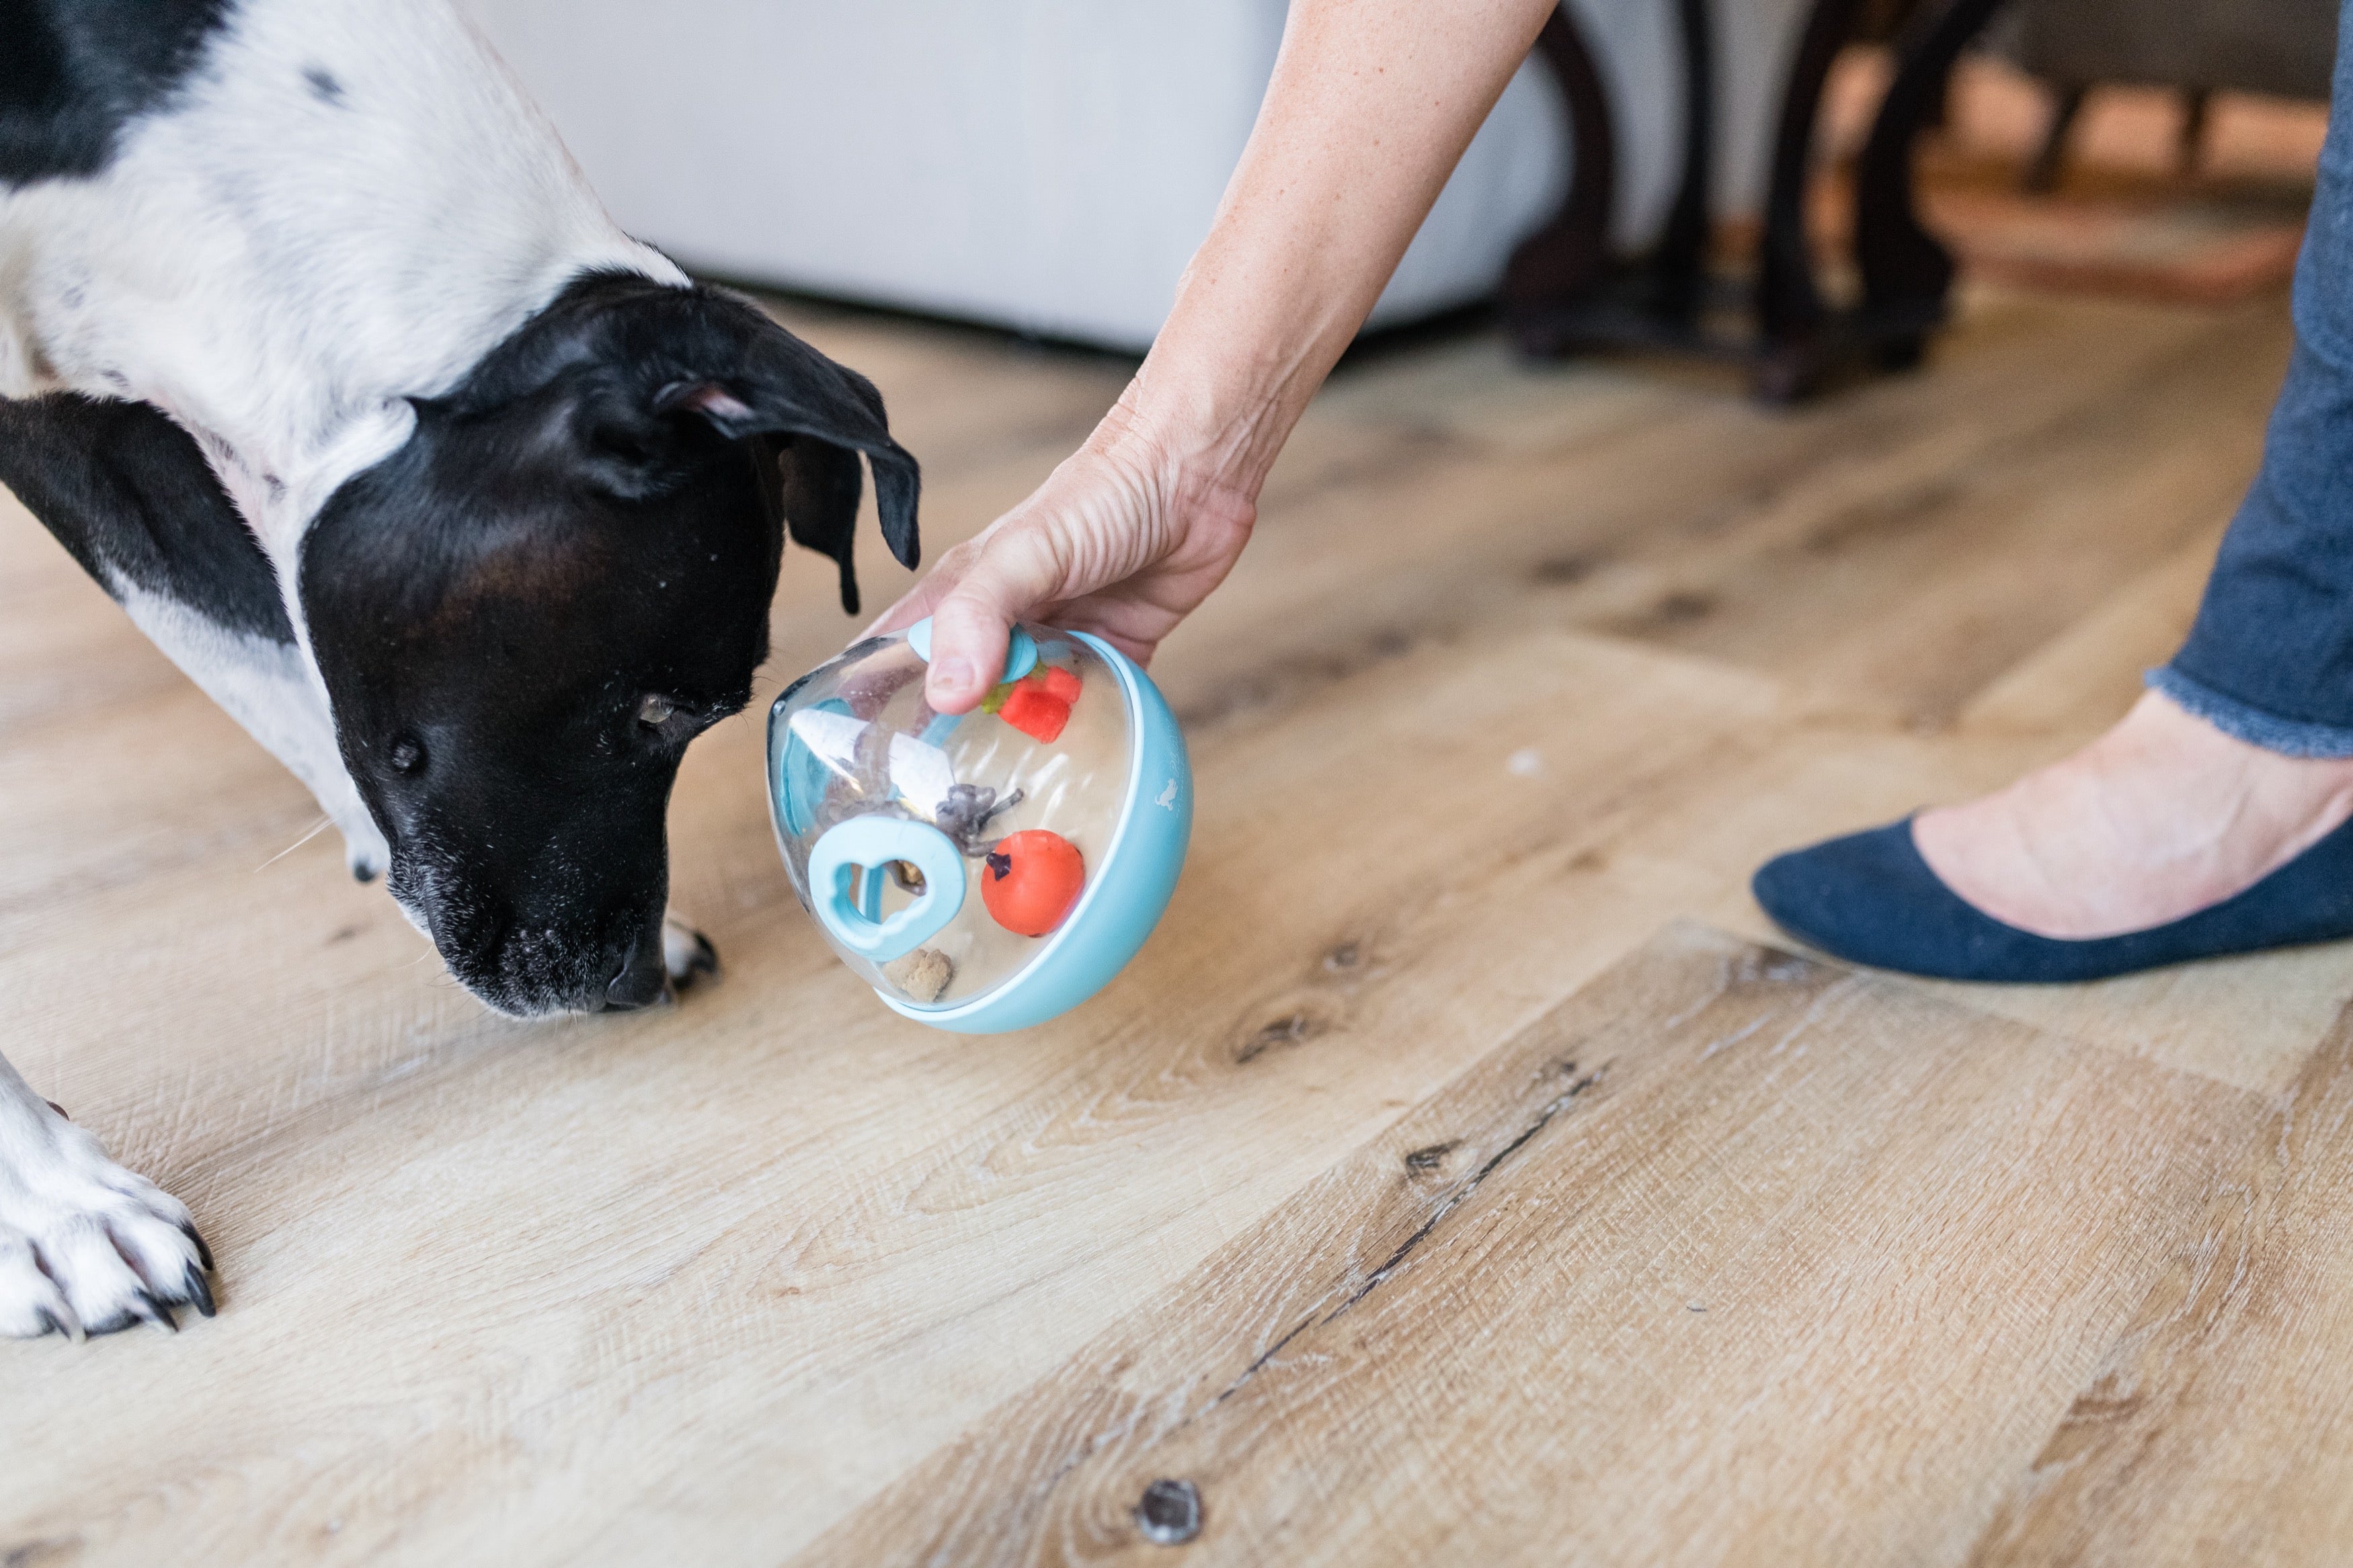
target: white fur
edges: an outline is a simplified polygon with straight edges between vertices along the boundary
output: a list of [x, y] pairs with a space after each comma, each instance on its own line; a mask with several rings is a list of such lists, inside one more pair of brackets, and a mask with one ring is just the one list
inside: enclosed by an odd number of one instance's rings
[[355, 874], [372, 878], [388, 869], [389, 849], [342, 762], [328, 699], [312, 666], [299, 648], [255, 634], [233, 632], [174, 599], [118, 582], [114, 591], [132, 622], [196, 684], [309, 788], [345, 840], [347, 862]]
[[[246, 0], [172, 111], [132, 125], [109, 169], [96, 179], [47, 181], [0, 195], [0, 395], [21, 396], [53, 386], [153, 403], [194, 434], [276, 567], [299, 632], [297, 552], [305, 528], [336, 486], [398, 447], [414, 423], [406, 398], [441, 395], [584, 268], [619, 268], [684, 286], [676, 267], [613, 226], [548, 128], [456, 11], [435, 0]], [[305, 79], [315, 68], [338, 82], [339, 102], [324, 102]]]
[[56, 1111], [4, 1060], [0, 1060], [0, 1335], [38, 1335], [55, 1328], [73, 1334], [142, 1320], [163, 1323], [155, 1305], [190, 1300], [198, 1251], [186, 1233], [190, 1213], [179, 1200], [110, 1161], [96, 1139]]
[[[360, 861], [383, 862], [382, 846], [335, 752], [299, 595], [300, 542], [317, 510], [342, 482], [399, 447], [414, 425], [408, 397], [439, 395], [585, 268], [623, 268], [684, 286], [677, 268], [615, 227], [548, 127], [464, 19], [438, 0], [246, 0], [172, 110], [132, 125], [104, 174], [0, 192], [0, 397], [58, 389], [151, 402], [192, 433], [272, 563], [300, 647], [304, 679], [252, 650], [215, 647], [159, 608], [132, 606], [133, 619], [315, 792]], [[322, 101], [307, 77], [320, 70], [334, 79], [337, 101]]]
[[[548, 127], [466, 21], [439, 0], [246, 0], [170, 111], [133, 124], [104, 174], [0, 192], [0, 397], [58, 389], [152, 402], [191, 432], [272, 562], [301, 648], [294, 667], [264, 644], [225, 637], [157, 596], [123, 595], [135, 622], [309, 785], [345, 836], [354, 867], [383, 867], [385, 847], [338, 756], [298, 594], [300, 542], [317, 510], [340, 484], [405, 441], [414, 421], [406, 398], [440, 395], [585, 268], [621, 268], [684, 286], [677, 268], [615, 227]], [[332, 103], [311, 87], [314, 71], [336, 82]]]
[[[385, 847], [342, 763], [298, 594], [302, 535], [334, 489], [402, 444], [414, 424], [407, 398], [439, 395], [584, 268], [626, 269], [684, 287], [679, 269], [614, 226], [542, 118], [447, 0], [246, 0], [166, 111], [132, 125], [104, 174], [0, 191], [0, 397], [61, 390], [153, 403], [192, 434], [275, 567], [298, 647], [228, 634], [185, 605], [114, 584], [135, 623], [309, 786], [345, 835], [354, 867], [383, 868]], [[58, 1116], [0, 1059], [0, 1335], [142, 1315], [139, 1289], [175, 1300], [174, 1270], [194, 1260], [179, 1202], [109, 1162], [94, 1139]], [[340, 91], [322, 95], [308, 77], [328, 74]]]
[[672, 912], [665, 912], [662, 938], [665, 973], [675, 986], [684, 986], [702, 974], [717, 973], [717, 953], [702, 933]]

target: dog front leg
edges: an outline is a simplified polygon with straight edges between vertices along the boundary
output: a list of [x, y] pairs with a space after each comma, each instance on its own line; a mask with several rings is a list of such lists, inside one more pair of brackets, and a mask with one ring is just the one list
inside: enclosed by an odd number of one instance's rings
[[344, 840], [347, 865], [358, 880], [371, 880], [388, 868], [389, 849], [342, 762], [327, 697], [294, 643], [225, 629], [201, 614], [160, 595], [132, 586], [117, 588], [118, 596], [135, 625], [233, 719], [305, 784]]
[[386, 869], [386, 845], [343, 767], [327, 696], [298, 640], [274, 568], [191, 437], [154, 407], [62, 394], [0, 404], [0, 479], [100, 584], [164, 653], [305, 784], [345, 838], [347, 865], [364, 881]]
[[142, 1321], [174, 1329], [172, 1307], [185, 1303], [210, 1317], [215, 1306], [206, 1279], [212, 1262], [183, 1202], [110, 1160], [96, 1139], [33, 1091], [5, 1058], [0, 1058], [0, 1336], [105, 1334]]

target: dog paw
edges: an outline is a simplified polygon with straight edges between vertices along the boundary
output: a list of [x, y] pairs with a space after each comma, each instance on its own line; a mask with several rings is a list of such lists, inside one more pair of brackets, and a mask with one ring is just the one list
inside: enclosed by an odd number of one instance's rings
[[707, 938], [673, 914], [665, 915], [662, 934], [663, 957], [666, 973], [673, 990], [684, 990], [701, 976], [715, 976], [720, 970], [717, 952]]
[[216, 1308], [205, 1276], [213, 1263], [184, 1203], [109, 1159], [96, 1139], [45, 1105], [29, 1116], [0, 1115], [0, 1336], [36, 1337], [53, 1332], [79, 1337], [111, 1332], [142, 1323], [175, 1331], [174, 1306], [191, 1305], [209, 1318]]

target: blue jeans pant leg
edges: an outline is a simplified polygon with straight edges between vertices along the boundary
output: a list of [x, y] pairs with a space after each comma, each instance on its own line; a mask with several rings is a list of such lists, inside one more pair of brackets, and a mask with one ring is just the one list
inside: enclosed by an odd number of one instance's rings
[[2288, 375], [2270, 423], [2261, 470], [2226, 535], [2190, 636], [2168, 665], [2150, 673], [2148, 684], [2230, 734], [2274, 751], [2302, 756], [2353, 756], [2353, 0], [2342, 0], [2330, 121], [2310, 221], [2296, 270], [2293, 305], [2296, 341]]

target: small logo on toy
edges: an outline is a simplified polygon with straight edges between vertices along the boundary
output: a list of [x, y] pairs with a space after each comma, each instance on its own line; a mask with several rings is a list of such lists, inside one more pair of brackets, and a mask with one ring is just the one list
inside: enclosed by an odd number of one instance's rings
[[1178, 790], [1177, 781], [1171, 777], [1166, 783], [1163, 791], [1153, 804], [1163, 809], [1173, 811]]

